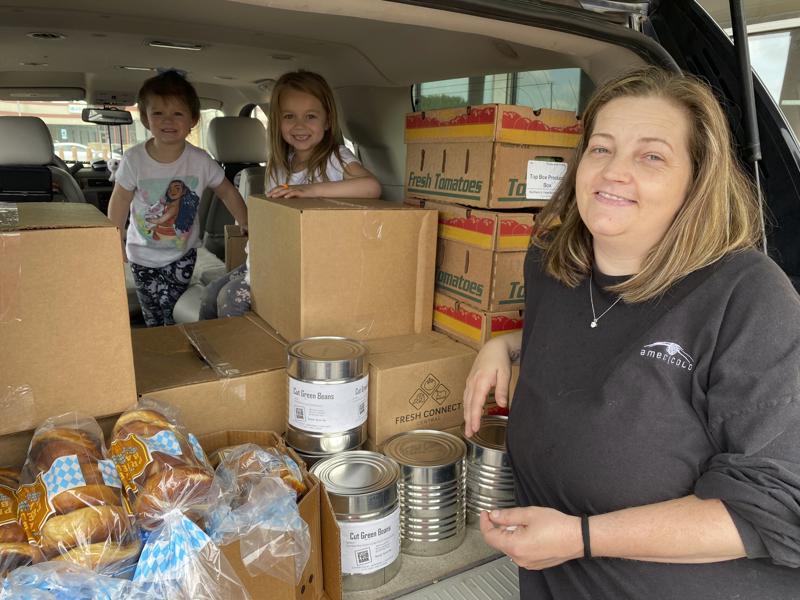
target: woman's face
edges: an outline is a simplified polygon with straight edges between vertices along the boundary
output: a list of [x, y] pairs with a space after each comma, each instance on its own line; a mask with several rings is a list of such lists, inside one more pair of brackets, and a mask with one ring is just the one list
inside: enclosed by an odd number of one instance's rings
[[183, 194], [183, 184], [178, 181], [170, 183], [168, 187], [167, 192], [167, 196], [172, 200], [176, 200], [180, 198]]
[[667, 100], [656, 97], [628, 97], [613, 99], [599, 111], [592, 133], [578, 167], [576, 177], [576, 201], [581, 218], [593, 236], [596, 252], [608, 249], [641, 259], [662, 238], [684, 201], [692, 178], [691, 158], [688, 146], [689, 119], [685, 111]]

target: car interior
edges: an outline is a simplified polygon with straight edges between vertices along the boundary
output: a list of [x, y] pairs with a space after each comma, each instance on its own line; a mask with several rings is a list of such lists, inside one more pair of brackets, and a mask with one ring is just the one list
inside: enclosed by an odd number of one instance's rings
[[[403, 141], [404, 114], [436, 104], [526, 103], [536, 108], [553, 107], [579, 111], [595, 84], [630, 67], [651, 63], [700, 74], [719, 90], [740, 144], [746, 146], [741, 120], [743, 108], [729, 39], [696, 2], [503, 1], [341, 0], [191, 0], [120, 2], [76, 0], [67, 4], [50, 0], [0, 1], [0, 115], [16, 117], [0, 121], [0, 183], [12, 188], [9, 168], [13, 165], [34, 194], [55, 190], [54, 200], [86, 201], [105, 212], [112, 187], [111, 170], [123, 150], [146, 136], [135, 110], [135, 96], [141, 83], [160, 69], [175, 68], [184, 71], [201, 96], [203, 113], [195, 140], [212, 154], [245, 197], [262, 191], [267, 149], [265, 127], [270, 92], [277, 78], [288, 70], [304, 69], [321, 73], [334, 88], [345, 141], [382, 184], [382, 199], [398, 202], [404, 199], [405, 146]], [[758, 168], [770, 228], [767, 240], [770, 253], [796, 283], [800, 268], [796, 231], [800, 224], [800, 153], [791, 127], [756, 80], [756, 107], [761, 130], [762, 160]], [[200, 219], [205, 245], [188, 298], [175, 309], [178, 321], [196, 320], [202, 286], [224, 271], [224, 226], [234, 221], [220, 201], [208, 194], [202, 201]], [[74, 123], [93, 130], [98, 143], [68, 139], [67, 125], [49, 125], [53, 140], [34, 118], [48, 116], [50, 105], [79, 114], [84, 107], [133, 107], [133, 125], [83, 123], [73, 113]], [[792, 2], [773, 2], [773, 11], [796, 17]], [[132, 318], [135, 323], [136, 303], [130, 280]], [[33, 106], [13, 112], [14, 103]]]

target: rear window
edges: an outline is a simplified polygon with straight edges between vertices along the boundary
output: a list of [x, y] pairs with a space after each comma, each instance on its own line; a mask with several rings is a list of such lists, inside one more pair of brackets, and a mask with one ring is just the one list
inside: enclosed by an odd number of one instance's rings
[[545, 108], [573, 111], [580, 114], [594, 87], [590, 79], [579, 69], [570, 68], [507, 73], [420, 83], [414, 86], [413, 93], [415, 110], [425, 110], [491, 103], [498, 103], [522, 105], [536, 109]]

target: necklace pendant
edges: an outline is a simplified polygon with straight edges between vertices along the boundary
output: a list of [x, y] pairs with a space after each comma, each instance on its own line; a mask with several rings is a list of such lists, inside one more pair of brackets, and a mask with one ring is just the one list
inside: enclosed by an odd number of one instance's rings
[[596, 320], [592, 320], [591, 324], [590, 322], [590, 327], [592, 328], [596, 328], [597, 326], [597, 322]]

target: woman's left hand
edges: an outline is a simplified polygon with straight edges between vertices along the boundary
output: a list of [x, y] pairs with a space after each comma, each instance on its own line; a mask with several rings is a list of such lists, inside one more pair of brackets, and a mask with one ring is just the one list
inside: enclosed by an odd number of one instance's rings
[[267, 197], [276, 198], [310, 198], [319, 197], [320, 195], [315, 189], [315, 184], [285, 185], [285, 184], [274, 188], [267, 193]]
[[483, 512], [480, 516], [480, 530], [486, 543], [507, 555], [519, 567], [532, 570], [538, 570], [552, 567], [583, 556], [583, 546], [580, 517], [568, 515], [553, 509], [540, 507], [524, 507]]

